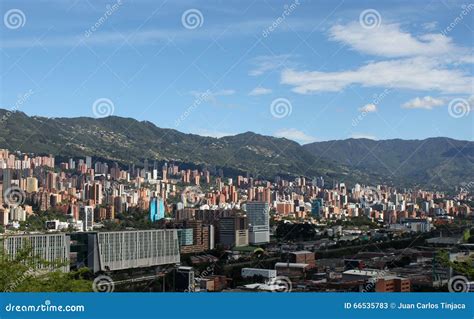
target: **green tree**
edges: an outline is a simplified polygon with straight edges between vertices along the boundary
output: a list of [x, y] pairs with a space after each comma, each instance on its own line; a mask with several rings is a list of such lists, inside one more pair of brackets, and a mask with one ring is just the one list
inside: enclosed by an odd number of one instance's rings
[[90, 273], [87, 269], [66, 273], [60, 270], [65, 265], [60, 262], [48, 262], [34, 255], [32, 247], [27, 245], [20, 249], [14, 258], [6, 252], [3, 241], [0, 239], [0, 292], [88, 292], [92, 290], [92, 282], [86, 279], [91, 277]]
[[455, 273], [461, 274], [469, 278], [470, 279], [474, 279], [474, 271], [473, 262], [472, 258], [467, 258], [467, 260], [465, 261], [460, 262], [456, 261], [451, 261], [449, 258], [449, 254], [446, 250], [442, 250], [437, 253], [436, 257], [437, 261], [441, 263], [443, 266], [448, 267], [452, 267]]

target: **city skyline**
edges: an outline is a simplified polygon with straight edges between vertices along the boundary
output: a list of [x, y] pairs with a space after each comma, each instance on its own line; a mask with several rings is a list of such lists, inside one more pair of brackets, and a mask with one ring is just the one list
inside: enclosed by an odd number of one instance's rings
[[0, 242], [0, 316], [68, 317], [146, 318], [158, 315], [171, 318], [212, 318], [221, 316], [258, 318], [361, 317], [472, 317], [474, 280], [474, 4], [460, 0], [362, 0], [21, 0], [4, 0], [0, 2]]
[[4, 15], [16, 13], [21, 20], [18, 26], [5, 18], [1, 31], [2, 94], [0, 107], [48, 117], [64, 117], [116, 115], [150, 121], [159, 127], [176, 129], [188, 133], [218, 137], [250, 131], [265, 135], [288, 138], [303, 144], [318, 141], [364, 137], [374, 139], [422, 139], [439, 135], [472, 142], [474, 133], [472, 102], [472, 6], [456, 1], [426, 4], [399, 1], [384, 4], [368, 1], [363, 4], [295, 1], [272, 3], [219, 4], [188, 2], [156, 4], [146, 1], [127, 1], [88, 3], [71, 1], [31, 3], [6, 2], [0, 7]]
[[[245, 176], [226, 176], [223, 171], [205, 167], [192, 169], [169, 162], [160, 167], [145, 160], [144, 168], [109, 166], [88, 156], [63, 161], [52, 156], [28, 156], [0, 148], [0, 171], [2, 175], [0, 187], [0, 239], [7, 243], [4, 253], [19, 256], [29, 241], [45, 260], [36, 261], [41, 268], [61, 270], [63, 277], [71, 288], [55, 288], [61, 291], [79, 291], [112, 292], [116, 291], [235, 292], [245, 291], [290, 292], [404, 292], [434, 291], [467, 292], [471, 284], [467, 276], [453, 276], [453, 271], [463, 274], [465, 269], [438, 262], [438, 258], [451, 258], [463, 263], [467, 255], [456, 248], [468, 248], [472, 240], [472, 182], [455, 188], [455, 193], [416, 188], [409, 189], [380, 184], [372, 186], [360, 184], [332, 183], [321, 178], [277, 178], [273, 181]], [[29, 291], [30, 281], [10, 276], [4, 287], [5, 291]], [[94, 280], [82, 277], [72, 282], [68, 275], [86, 271], [94, 275]], [[445, 254], [437, 245], [448, 245], [450, 252]], [[145, 290], [139, 282], [148, 282]], [[19, 261], [17, 267], [25, 266]]]

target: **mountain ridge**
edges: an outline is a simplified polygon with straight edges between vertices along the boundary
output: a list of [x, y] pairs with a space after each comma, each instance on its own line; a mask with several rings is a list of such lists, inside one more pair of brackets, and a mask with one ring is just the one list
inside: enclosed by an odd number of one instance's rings
[[[317, 142], [301, 145], [290, 139], [262, 135], [249, 131], [234, 135], [217, 138], [182, 132], [171, 128], [161, 128], [149, 121], [140, 121], [127, 117], [111, 116], [102, 118], [80, 117], [75, 118], [30, 116], [22, 112], [11, 112], [0, 108], [0, 118], [5, 119], [0, 122], [0, 147], [24, 152], [62, 156], [82, 157], [87, 155], [123, 163], [140, 163], [144, 159], [190, 163], [197, 165], [209, 165], [249, 174], [255, 177], [273, 178], [277, 175], [286, 176], [305, 176], [309, 177], [322, 176], [328, 179], [350, 182], [373, 183], [384, 183], [399, 185], [412, 185], [451, 186], [474, 180], [474, 142], [457, 140], [445, 137], [436, 137], [419, 140], [390, 139], [390, 140], [351, 139]], [[441, 182], [436, 176], [437, 172], [444, 174]]]
[[395, 139], [378, 141], [366, 139], [350, 139], [337, 142], [324, 142], [307, 144], [302, 147], [316, 156], [335, 159], [337, 163], [343, 163], [352, 168], [364, 171], [370, 170], [379, 175], [391, 177], [395, 180], [411, 179], [419, 184], [427, 183], [444, 184], [455, 186], [463, 183], [468, 183], [474, 179], [474, 142], [458, 140], [444, 137], [436, 137], [420, 140], [407, 140]]

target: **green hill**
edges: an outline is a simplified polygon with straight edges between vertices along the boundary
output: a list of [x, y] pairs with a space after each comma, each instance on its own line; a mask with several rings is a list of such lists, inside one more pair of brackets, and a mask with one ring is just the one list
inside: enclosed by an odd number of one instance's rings
[[210, 165], [225, 169], [235, 173], [250, 173], [253, 177], [298, 176], [304, 175], [308, 177], [323, 176], [330, 182], [334, 180], [349, 183], [386, 183], [401, 186], [419, 185], [425, 187], [436, 187], [446, 189], [474, 180], [474, 142], [453, 140], [448, 138], [432, 138], [424, 140], [394, 140], [376, 141], [364, 139], [350, 139], [338, 141], [318, 142], [302, 146], [291, 140], [260, 135], [251, 132], [219, 138], [205, 137], [157, 127], [150, 122], [114, 116], [99, 119], [83, 117], [73, 118], [49, 118], [27, 115], [21, 112], [8, 113], [0, 108], [0, 119], [7, 115], [7, 120], [0, 122], [0, 147], [16, 151], [41, 154], [52, 154], [62, 157], [83, 157], [87, 155], [125, 164], [132, 163], [143, 163], [144, 159], [187, 163], [197, 165]]

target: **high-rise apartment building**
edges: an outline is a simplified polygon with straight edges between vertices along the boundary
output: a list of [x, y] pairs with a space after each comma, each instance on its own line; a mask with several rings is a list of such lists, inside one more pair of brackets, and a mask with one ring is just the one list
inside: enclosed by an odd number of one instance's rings
[[86, 162], [87, 168], [92, 168], [92, 158], [90, 156], [86, 156]]
[[38, 191], [38, 179], [34, 177], [27, 177], [26, 183], [26, 191], [29, 193], [33, 193]]
[[243, 216], [236, 216], [232, 217], [224, 217], [219, 220], [219, 243], [225, 246], [236, 247], [247, 246], [249, 243], [249, 234], [247, 218]]
[[82, 219], [83, 225], [83, 231], [90, 231], [93, 229], [94, 221], [94, 207], [92, 206], [82, 206], [80, 209], [79, 217], [81, 221]]
[[149, 212], [150, 220], [153, 222], [163, 219], [164, 219], [165, 215], [165, 210], [164, 203], [163, 199], [155, 197], [151, 197], [150, 200], [149, 208]]
[[249, 226], [249, 243], [253, 244], [266, 243], [270, 242], [270, 224], [269, 205], [266, 201], [264, 202], [247, 202], [246, 206], [246, 210]]
[[317, 198], [312, 201], [311, 213], [313, 217], [320, 217], [321, 215], [322, 209], [324, 205], [324, 201], [323, 198]]

